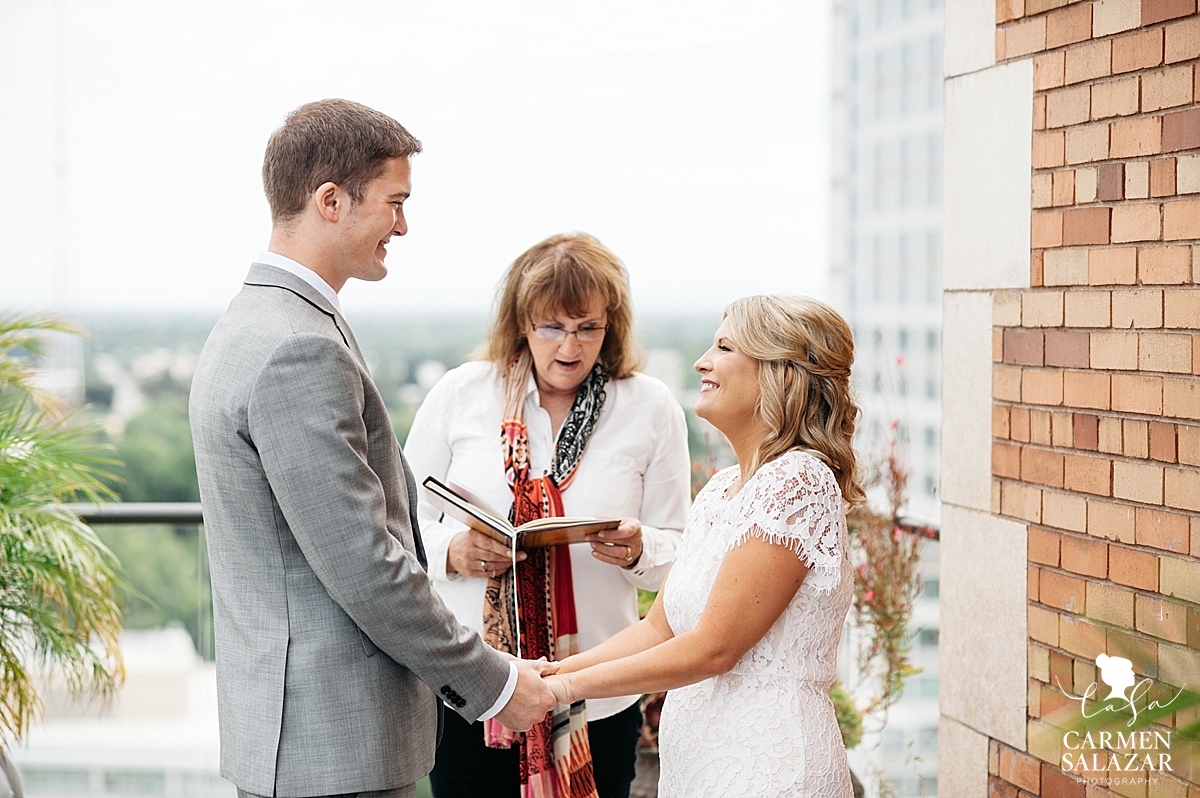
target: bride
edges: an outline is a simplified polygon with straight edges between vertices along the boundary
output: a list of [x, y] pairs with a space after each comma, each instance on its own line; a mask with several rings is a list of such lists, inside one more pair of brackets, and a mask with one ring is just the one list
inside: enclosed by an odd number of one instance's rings
[[858, 410], [849, 387], [854, 342], [846, 322], [828, 306], [805, 297], [752, 296], [728, 307], [711, 348], [694, 364], [703, 379], [695, 411], [723, 432], [734, 448], [739, 465], [718, 472], [694, 500], [673, 569], [648, 616], [597, 647], [566, 659], [547, 680], [561, 703], [670, 689], [662, 714], [659, 741], [661, 756], [660, 794], [663, 798], [724, 795], [849, 797], [852, 793], [846, 756], [828, 691], [835, 672], [837, 646], [852, 596], [852, 571], [848, 563], [845, 507], [864, 501], [851, 442]]

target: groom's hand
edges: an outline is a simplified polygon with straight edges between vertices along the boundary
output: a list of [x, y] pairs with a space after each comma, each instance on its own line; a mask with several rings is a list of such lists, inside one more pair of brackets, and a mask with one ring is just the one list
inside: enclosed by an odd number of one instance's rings
[[517, 660], [518, 681], [512, 697], [502, 710], [496, 716], [496, 720], [511, 730], [521, 732], [527, 731], [543, 719], [556, 703], [554, 694], [540, 676], [542, 672], [551, 668], [551, 664], [544, 661]]

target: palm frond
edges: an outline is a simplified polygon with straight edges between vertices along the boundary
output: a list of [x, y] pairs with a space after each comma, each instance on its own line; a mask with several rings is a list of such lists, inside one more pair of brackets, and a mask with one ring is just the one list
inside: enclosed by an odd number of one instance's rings
[[107, 469], [116, 464], [109, 449], [88, 440], [95, 430], [74, 415], [62, 415], [35, 385], [31, 359], [44, 351], [44, 332], [78, 332], [70, 326], [45, 316], [0, 315], [0, 745], [9, 737], [20, 737], [40, 711], [39, 679], [57, 673], [76, 699], [110, 698], [123, 677], [123, 665], [118, 648], [122, 611], [128, 591], [115, 558], [91, 529], [62, 506], [69, 500], [101, 501], [115, 497], [104, 481], [112, 478]]

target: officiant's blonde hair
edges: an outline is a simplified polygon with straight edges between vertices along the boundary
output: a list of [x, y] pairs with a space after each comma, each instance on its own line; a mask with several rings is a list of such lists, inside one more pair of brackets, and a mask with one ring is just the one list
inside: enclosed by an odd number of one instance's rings
[[816, 456], [832, 469], [846, 503], [853, 507], [866, 500], [852, 443], [859, 410], [852, 393], [849, 379], [854, 358], [854, 344], [851, 330], [843, 318], [828, 305], [805, 296], [757, 296], [737, 300], [724, 311], [732, 337], [742, 352], [758, 361], [759, 413], [771, 431], [757, 447], [748, 474], [790, 450], [800, 449]]
[[496, 313], [488, 331], [487, 340], [478, 356], [494, 363], [503, 371], [527, 348], [526, 327], [531, 320], [561, 313], [569, 317], [579, 317], [585, 314], [592, 299], [598, 297], [604, 302], [607, 316], [605, 335], [598, 361], [613, 379], [630, 377], [641, 367], [641, 353], [633, 337], [632, 308], [627, 270], [619, 258], [593, 236], [580, 232], [555, 235], [536, 244], [517, 258], [508, 269], [497, 292]]

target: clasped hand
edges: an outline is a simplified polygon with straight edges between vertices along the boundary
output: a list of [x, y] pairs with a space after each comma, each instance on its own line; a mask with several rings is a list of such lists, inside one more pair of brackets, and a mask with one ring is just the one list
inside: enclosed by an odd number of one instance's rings
[[516, 662], [518, 681], [512, 697], [496, 717], [501, 724], [514, 731], [525, 732], [543, 720], [556, 703], [572, 704], [572, 697], [566, 678], [555, 675], [561, 664], [543, 659], [521, 660], [504, 653], [505, 657]]

